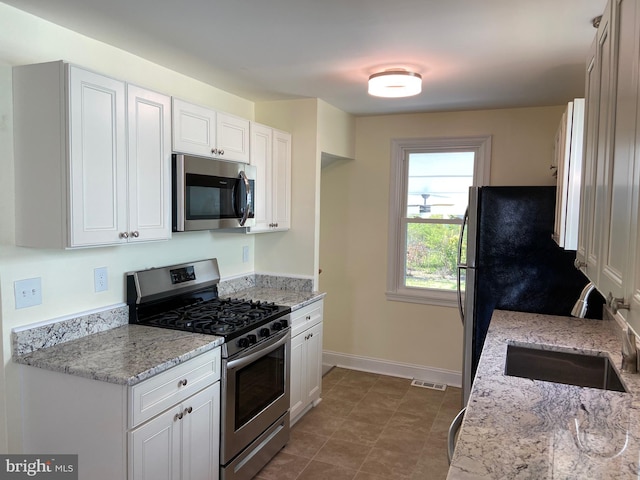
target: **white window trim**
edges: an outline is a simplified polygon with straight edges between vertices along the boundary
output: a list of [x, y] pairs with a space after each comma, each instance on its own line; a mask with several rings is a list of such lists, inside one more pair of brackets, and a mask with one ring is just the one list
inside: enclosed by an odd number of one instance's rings
[[406, 196], [408, 169], [407, 155], [411, 153], [427, 152], [431, 150], [437, 152], [445, 150], [458, 151], [475, 151], [476, 159], [474, 166], [474, 186], [488, 185], [490, 177], [491, 135], [480, 136], [392, 139], [391, 146], [390, 194], [388, 233], [388, 254], [387, 287], [386, 296], [387, 300], [451, 307], [457, 307], [457, 295], [456, 291], [410, 287], [404, 285], [405, 242], [404, 222], [405, 212], [402, 211]]

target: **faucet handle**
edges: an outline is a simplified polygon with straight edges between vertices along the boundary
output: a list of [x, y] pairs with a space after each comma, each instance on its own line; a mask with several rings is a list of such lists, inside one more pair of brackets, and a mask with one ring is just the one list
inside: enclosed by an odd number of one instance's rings
[[609, 306], [613, 313], [613, 315], [617, 313], [619, 309], [629, 309], [630, 307], [629, 303], [624, 303], [624, 298], [619, 298], [613, 297], [612, 292], [609, 292], [606, 301], [607, 305]]

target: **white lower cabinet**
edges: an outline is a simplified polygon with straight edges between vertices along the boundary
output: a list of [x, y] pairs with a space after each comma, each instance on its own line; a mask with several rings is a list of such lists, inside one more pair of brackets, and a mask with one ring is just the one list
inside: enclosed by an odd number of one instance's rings
[[129, 433], [130, 463], [130, 478], [137, 480], [202, 479], [218, 479], [219, 459], [218, 437], [219, 432], [220, 382], [210, 386]]
[[95, 480], [125, 479], [130, 480], [217, 480], [219, 475], [220, 397], [220, 347], [205, 353], [130, 387], [21, 365], [23, 418], [23, 453], [28, 454], [56, 453], [61, 454], [78, 454], [79, 478]]
[[292, 329], [290, 391], [291, 398], [290, 411], [291, 425], [295, 424], [308, 410], [320, 402], [322, 375], [322, 345], [323, 323], [323, 301], [321, 300], [292, 313], [291, 318]]

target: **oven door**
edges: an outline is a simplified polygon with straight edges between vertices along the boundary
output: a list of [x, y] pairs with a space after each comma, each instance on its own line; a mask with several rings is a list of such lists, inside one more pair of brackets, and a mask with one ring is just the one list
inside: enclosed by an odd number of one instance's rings
[[253, 204], [255, 180], [254, 166], [199, 157], [175, 154], [173, 158], [172, 180], [173, 184], [173, 231], [189, 231], [250, 226], [255, 225]]
[[289, 364], [291, 345], [289, 327], [264, 344], [257, 345], [253, 348], [242, 352], [239, 356], [223, 361], [222, 370], [222, 392], [221, 463], [225, 465], [288, 411], [290, 402], [289, 381]]

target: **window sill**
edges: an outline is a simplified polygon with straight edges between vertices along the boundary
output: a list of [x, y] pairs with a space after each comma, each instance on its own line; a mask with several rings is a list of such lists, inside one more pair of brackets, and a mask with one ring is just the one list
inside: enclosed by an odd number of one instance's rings
[[457, 295], [456, 291], [444, 291], [424, 289], [425, 290], [414, 290], [404, 289], [397, 291], [390, 291], [386, 292], [386, 297], [388, 301], [394, 301], [439, 306], [458, 308]]

